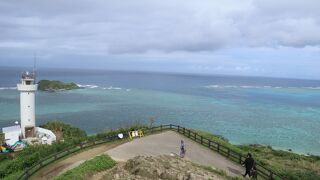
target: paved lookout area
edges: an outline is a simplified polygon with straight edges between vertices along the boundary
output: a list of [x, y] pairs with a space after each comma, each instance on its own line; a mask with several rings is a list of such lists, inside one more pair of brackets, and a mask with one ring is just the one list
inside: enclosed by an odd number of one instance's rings
[[244, 169], [239, 165], [227, 159], [221, 155], [181, 135], [173, 131], [166, 131], [159, 134], [149, 135], [145, 137], [133, 140], [133, 141], [123, 144], [107, 151], [105, 153], [111, 156], [114, 160], [119, 161], [125, 161], [139, 155], [142, 156], [151, 156], [176, 154], [179, 155], [180, 149], [180, 141], [184, 140], [185, 145], [186, 149], [186, 154], [185, 159], [189, 160], [202, 165], [211, 166], [218, 169], [224, 170], [230, 176], [239, 176], [244, 173]]

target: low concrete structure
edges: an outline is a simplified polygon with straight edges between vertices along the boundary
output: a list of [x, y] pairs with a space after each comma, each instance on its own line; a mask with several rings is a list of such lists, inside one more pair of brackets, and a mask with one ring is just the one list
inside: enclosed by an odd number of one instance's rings
[[41, 144], [47, 144], [51, 145], [52, 143], [52, 142], [56, 141], [56, 137], [54, 133], [51, 131], [43, 128], [37, 127], [36, 126], [36, 130], [37, 136], [40, 140], [41, 138]]

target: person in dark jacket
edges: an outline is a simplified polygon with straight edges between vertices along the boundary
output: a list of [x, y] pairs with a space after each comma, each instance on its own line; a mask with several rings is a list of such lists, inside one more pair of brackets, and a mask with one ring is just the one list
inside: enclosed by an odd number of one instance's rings
[[184, 141], [182, 140], [181, 139], [180, 150], [180, 157], [183, 158], [184, 158], [186, 150], [185, 147]]
[[245, 175], [244, 173], [243, 177], [246, 177], [247, 174], [250, 178], [251, 177], [251, 173], [250, 172], [254, 167], [255, 162], [253, 158], [252, 157], [251, 153], [248, 153], [247, 157], [243, 163], [244, 167], [245, 165], [246, 170]]

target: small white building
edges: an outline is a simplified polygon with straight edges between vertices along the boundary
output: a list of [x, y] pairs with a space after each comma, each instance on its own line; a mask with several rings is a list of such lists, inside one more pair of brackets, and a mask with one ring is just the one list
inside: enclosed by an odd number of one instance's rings
[[10, 145], [12, 145], [16, 143], [16, 142], [20, 140], [19, 138], [21, 137], [21, 129], [19, 125], [15, 125], [15, 126], [6, 127], [2, 128], [2, 131], [5, 135], [5, 142]]

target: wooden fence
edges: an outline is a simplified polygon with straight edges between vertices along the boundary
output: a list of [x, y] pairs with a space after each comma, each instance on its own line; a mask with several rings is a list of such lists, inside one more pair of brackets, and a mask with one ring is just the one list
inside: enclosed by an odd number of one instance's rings
[[[229, 159], [240, 164], [244, 162], [245, 156], [242, 154], [234, 151], [228, 147], [222, 145], [214, 141], [204, 137], [198, 134], [194, 131], [178, 125], [168, 124], [170, 125], [162, 125], [150, 128], [143, 129], [145, 135], [160, 132], [166, 130], [172, 130], [177, 132], [214, 151], [215, 151]], [[19, 176], [18, 180], [27, 179], [39, 170], [45, 166], [54, 162], [57, 160], [76, 152], [91, 147], [105, 143], [121, 140], [116, 135], [112, 135], [100, 140], [89, 142], [85, 142], [62, 151], [51, 155], [39, 161], [32, 166], [28, 168]], [[258, 178], [260, 179], [277, 180], [284, 179], [279, 175], [275, 173], [271, 170], [263, 166], [257, 162], [256, 167], [257, 165]], [[127, 138], [127, 132], [121, 132], [124, 134], [124, 138]]]

